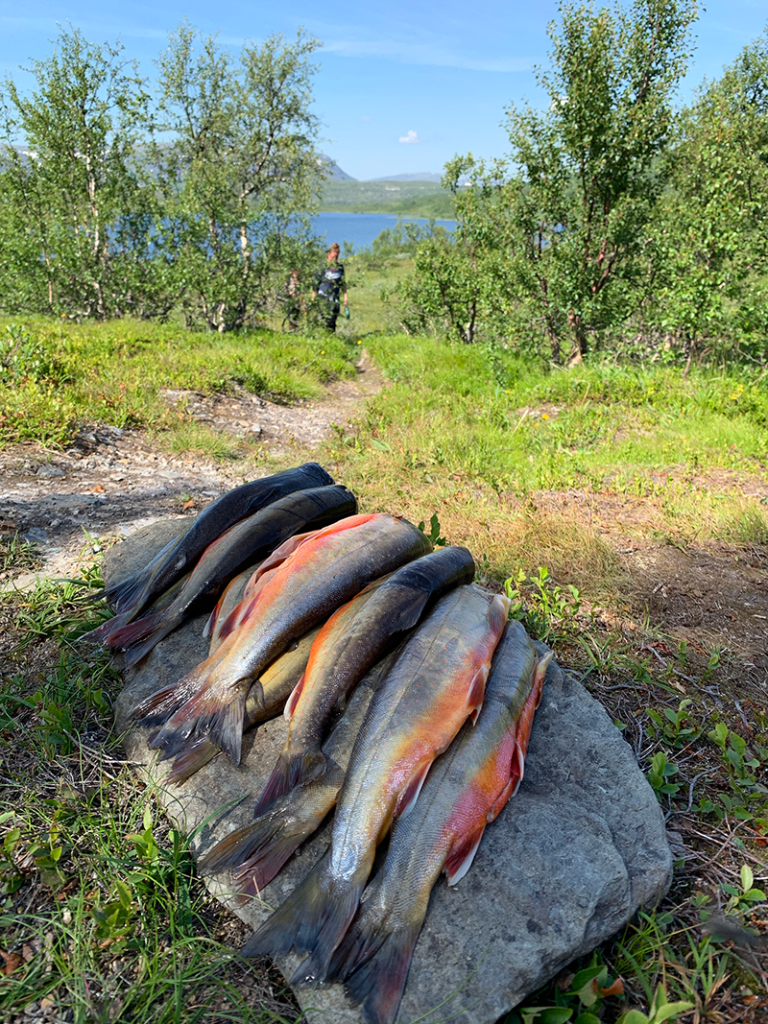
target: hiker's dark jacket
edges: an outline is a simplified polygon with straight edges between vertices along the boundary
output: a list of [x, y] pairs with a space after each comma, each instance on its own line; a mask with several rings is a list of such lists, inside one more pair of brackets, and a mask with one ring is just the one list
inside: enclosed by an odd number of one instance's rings
[[315, 285], [314, 289], [337, 313], [340, 307], [340, 294], [345, 290], [344, 279], [344, 265], [336, 261], [328, 263], [318, 271], [315, 277]]

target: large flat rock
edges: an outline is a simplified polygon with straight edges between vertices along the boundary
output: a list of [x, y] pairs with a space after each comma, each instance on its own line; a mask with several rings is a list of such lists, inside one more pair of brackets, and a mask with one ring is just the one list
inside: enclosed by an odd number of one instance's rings
[[[452, 890], [441, 879], [433, 893], [429, 913], [416, 948], [398, 1021], [432, 1024], [449, 1018], [457, 1024], [491, 1024], [576, 957], [589, 951], [622, 928], [639, 907], [655, 905], [671, 881], [672, 861], [660, 808], [631, 751], [605, 712], [577, 680], [551, 663], [528, 750], [525, 779], [519, 791], [485, 835], [470, 873]], [[173, 822], [194, 835], [193, 850], [200, 855], [235, 828], [251, 821], [253, 800], [266, 781], [287, 733], [282, 716], [246, 734], [242, 766], [236, 768], [221, 754], [182, 786], [164, 786], [165, 765], [155, 763], [142, 730], [132, 725], [128, 713], [145, 695], [181, 676], [208, 654], [202, 635], [203, 616], [165, 639], [139, 669], [129, 670], [117, 707], [117, 727], [125, 732], [126, 751], [157, 785]], [[286, 866], [261, 897], [240, 905], [230, 891], [226, 874], [205, 879], [210, 889], [249, 925], [258, 926], [306, 874], [328, 845], [328, 824]], [[146, 562], [179, 526], [160, 522], [128, 538], [104, 556], [104, 580], [113, 583]], [[361, 1015], [338, 985], [319, 990], [299, 989], [296, 994], [311, 1023], [360, 1024]], [[290, 976], [301, 960], [294, 956], [276, 960], [283, 973]]]

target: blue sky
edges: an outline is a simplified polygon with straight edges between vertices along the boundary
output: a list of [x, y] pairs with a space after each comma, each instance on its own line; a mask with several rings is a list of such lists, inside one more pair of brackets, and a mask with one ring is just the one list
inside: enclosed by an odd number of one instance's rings
[[[282, 3], [189, 0], [185, 7], [125, 0], [119, 5], [97, 5], [80, 0], [29, 0], [19, 8], [4, 0], [0, 4], [0, 76], [12, 75], [23, 87], [30, 79], [17, 68], [31, 58], [44, 57], [60, 23], [75, 25], [92, 41], [121, 38], [129, 55], [137, 57], [146, 76], [153, 73], [152, 60], [163, 46], [169, 32], [184, 16], [206, 33], [219, 32], [220, 41], [235, 48], [245, 39], [259, 40], [277, 31], [292, 36], [301, 25], [324, 42], [315, 83], [316, 110], [323, 122], [323, 148], [350, 174], [360, 179], [417, 171], [440, 172], [445, 161], [459, 151], [492, 158], [505, 152], [506, 137], [500, 125], [506, 105], [526, 99], [538, 101], [533, 65], [547, 63], [547, 23], [557, 14], [554, 2], [449, 0], [416, 3], [397, 0], [349, 5], [290, 0]], [[681, 96], [687, 98], [704, 77], [716, 77], [741, 49], [765, 30], [768, 12], [765, 0], [711, 0], [696, 26], [697, 48]]]

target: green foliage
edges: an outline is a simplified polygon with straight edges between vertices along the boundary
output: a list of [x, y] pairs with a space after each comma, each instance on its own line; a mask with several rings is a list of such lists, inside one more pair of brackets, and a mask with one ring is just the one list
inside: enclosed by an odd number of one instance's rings
[[653, 997], [648, 1014], [636, 1009], [630, 1010], [620, 1016], [617, 1024], [663, 1024], [668, 1021], [675, 1021], [680, 1015], [693, 1009], [694, 1004], [684, 1001], [668, 1002], [666, 993], [663, 985], [659, 984]]
[[[565, 988], [558, 988], [553, 991], [550, 985], [544, 993], [537, 993], [505, 1018], [504, 1024], [600, 1024], [604, 1008], [603, 1003], [607, 997], [623, 994], [623, 986], [620, 980], [610, 978], [608, 968], [602, 961], [599, 952], [594, 952], [589, 966], [577, 971]], [[542, 995], [550, 996], [555, 995], [554, 1005], [527, 1005], [538, 1002]]]
[[[445, 546], [447, 542], [445, 537], [441, 536], [441, 527], [437, 513], [433, 513], [430, 519], [430, 530], [427, 535], [431, 543], [435, 546]], [[425, 522], [420, 521], [417, 528], [426, 534]]]
[[554, 45], [551, 69], [538, 77], [550, 100], [547, 112], [508, 110], [512, 158], [522, 169], [512, 214], [525, 241], [521, 272], [526, 276], [526, 295], [546, 325], [554, 359], [559, 359], [561, 341], [566, 327], [572, 338], [572, 357], [579, 361], [587, 348], [589, 336], [604, 327], [623, 322], [637, 301], [634, 286], [642, 270], [647, 224], [664, 183], [657, 161], [667, 145], [672, 118], [672, 96], [686, 68], [690, 26], [697, 12], [693, 0], [635, 0], [628, 9], [560, 4], [561, 26], [549, 30]]
[[721, 79], [704, 85], [695, 104], [681, 114], [676, 143], [669, 156], [672, 186], [661, 202], [654, 227], [655, 271], [654, 301], [648, 304], [647, 320], [678, 339], [689, 357], [705, 342], [722, 346], [723, 336], [754, 357], [764, 353], [766, 328], [765, 263], [768, 252], [762, 226], [768, 200], [768, 100], [764, 91], [768, 67], [768, 34], [745, 48]]
[[659, 751], [654, 756], [647, 776], [650, 783], [659, 798], [663, 796], [675, 796], [680, 790], [682, 786], [670, 780], [678, 773], [678, 768], [668, 760], [667, 756], [663, 751]]
[[736, 913], [751, 910], [754, 904], [766, 902], [766, 895], [764, 891], [753, 886], [754, 878], [752, 870], [746, 863], [741, 868], [740, 873], [741, 888], [737, 887], [729, 883], [721, 883], [721, 889], [728, 897], [725, 909], [727, 913]]
[[245, 43], [236, 62], [213, 36], [196, 40], [193, 28], [184, 22], [175, 32], [159, 59], [159, 122], [172, 141], [152, 147], [163, 203], [163, 218], [158, 227], [157, 249], [167, 266], [174, 303], [179, 300], [187, 324], [223, 332], [250, 324], [267, 309], [291, 268], [307, 273], [318, 252], [310, 243], [307, 216], [323, 175], [314, 152], [320, 121], [311, 111], [313, 65], [310, 58], [320, 43], [300, 31], [293, 44], [273, 35], [261, 47]]
[[251, 324], [272, 310], [291, 269], [306, 275], [319, 254], [308, 220], [323, 173], [315, 155], [319, 120], [311, 113], [314, 40], [300, 32], [293, 43], [273, 35], [260, 46], [245, 43], [236, 59], [212, 37], [196, 42], [194, 30], [185, 22], [176, 30], [159, 59], [158, 97], [152, 97], [120, 45], [92, 44], [77, 29], [61, 30], [49, 58], [32, 63], [35, 91], [25, 94], [8, 78], [0, 98], [0, 264], [0, 305], [10, 312], [47, 312], [78, 320], [129, 315], [165, 319], [180, 309], [188, 325], [224, 332]]
[[[415, 330], [433, 329], [470, 344], [480, 336], [493, 337], [502, 329], [512, 301], [509, 254], [519, 240], [508, 214], [509, 201], [505, 165], [497, 160], [490, 168], [470, 156], [458, 157], [446, 164], [442, 185], [452, 193], [457, 226], [453, 234], [427, 238], [417, 251], [413, 275], [402, 284], [399, 293], [406, 324]], [[469, 185], [461, 185], [467, 175], [471, 177]]]
[[[133, 63], [124, 59], [122, 45], [88, 43], [78, 29], [61, 29], [49, 57], [31, 62], [35, 91], [24, 95], [9, 77], [0, 92], [0, 138], [6, 142], [0, 153], [0, 288], [3, 308], [13, 311], [43, 311], [70, 316], [104, 318], [131, 312], [145, 312], [149, 291], [146, 282], [154, 197], [141, 168], [140, 147], [151, 124], [149, 94]], [[23, 142], [23, 149], [14, 148], [13, 142]]]
[[526, 579], [526, 573], [521, 569], [516, 576], [505, 581], [505, 592], [512, 602], [509, 616], [523, 620], [529, 632], [540, 640], [552, 643], [557, 638], [573, 630], [581, 602], [581, 596], [577, 587], [570, 585], [564, 588], [553, 584], [549, 571], [546, 567], [539, 567], [537, 576]]
[[[563, 341], [570, 337], [574, 362], [582, 360], [590, 336], [621, 325], [637, 308], [648, 285], [648, 227], [669, 173], [662, 158], [671, 136], [673, 95], [687, 65], [690, 26], [697, 12], [693, 0], [636, 0], [630, 7], [596, 8], [591, 4], [560, 3], [560, 26], [551, 25], [551, 67], [537, 75], [550, 101], [544, 113], [530, 107], [507, 110], [511, 157], [487, 165], [465, 156], [448, 163], [443, 184], [453, 192], [459, 227], [453, 238], [422, 248], [417, 259], [414, 278], [402, 291], [406, 316], [422, 326], [432, 324], [469, 343], [479, 336], [547, 340], [551, 357], [560, 362]], [[470, 187], [459, 187], [459, 181], [468, 174]]]
[[700, 735], [701, 731], [693, 723], [691, 719], [691, 707], [693, 703], [691, 699], [685, 698], [679, 702], [677, 710], [667, 707], [660, 712], [654, 709], [649, 709], [648, 714], [653, 724], [649, 728], [649, 733], [652, 738], [661, 738], [676, 747], [682, 747], [691, 742]]

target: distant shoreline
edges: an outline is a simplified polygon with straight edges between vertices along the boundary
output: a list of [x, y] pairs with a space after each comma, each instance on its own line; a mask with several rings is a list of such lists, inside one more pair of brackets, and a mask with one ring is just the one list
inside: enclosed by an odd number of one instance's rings
[[329, 212], [390, 214], [397, 216], [409, 216], [440, 219], [453, 219], [454, 214], [451, 194], [438, 183], [426, 181], [385, 181], [367, 182], [345, 181], [326, 181], [320, 194], [321, 205]]

